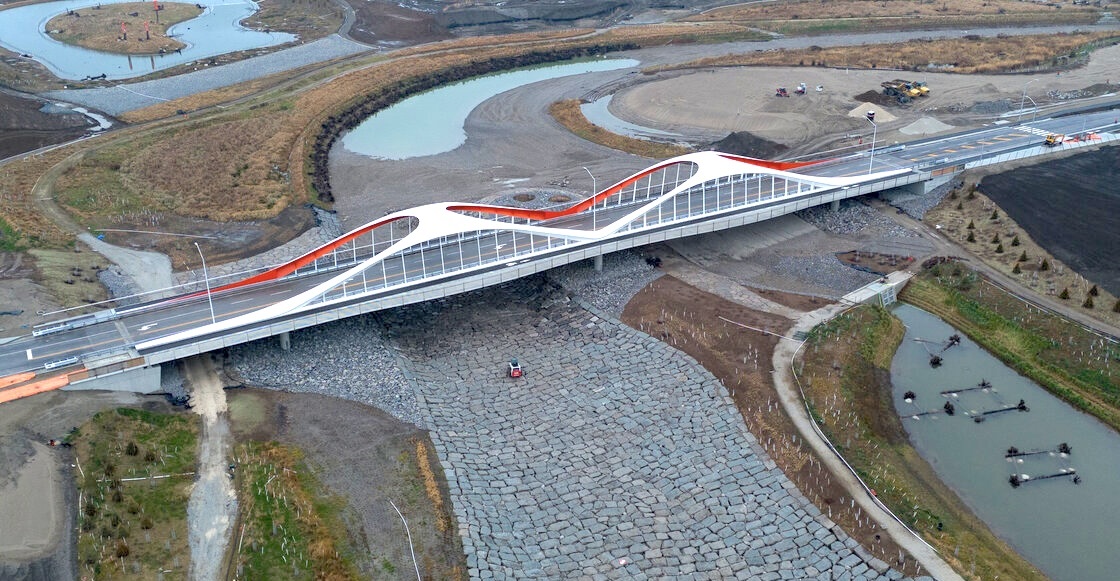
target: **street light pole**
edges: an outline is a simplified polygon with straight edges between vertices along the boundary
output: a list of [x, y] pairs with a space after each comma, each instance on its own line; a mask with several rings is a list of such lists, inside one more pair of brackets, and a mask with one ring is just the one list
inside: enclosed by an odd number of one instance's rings
[[874, 121], [875, 111], [868, 111], [865, 118], [873, 125], [873, 133], [870, 156], [868, 174], [870, 175], [873, 170], [873, 162], [876, 142], [877, 140], [877, 125]]
[[[1027, 81], [1023, 86], [1023, 87], [1020, 105], [1020, 110], [1019, 115], [1016, 122], [1020, 121], [1022, 116], [1025, 104], [1027, 87], [1029, 84], [1038, 80], [1037, 78]], [[1033, 104], [1033, 98], [1032, 101]]]
[[596, 209], [597, 202], [595, 199], [597, 192], [597, 182], [595, 177], [586, 166], [582, 168], [586, 171], [593, 181], [592, 203], [593, 225], [593, 230], [597, 230]]
[[204, 277], [212, 324], [216, 324], [216, 319], [212, 299], [211, 289], [210, 287], [205, 259], [198, 243], [194, 242], [195, 245], [202, 260], [202, 264], [204, 273]]

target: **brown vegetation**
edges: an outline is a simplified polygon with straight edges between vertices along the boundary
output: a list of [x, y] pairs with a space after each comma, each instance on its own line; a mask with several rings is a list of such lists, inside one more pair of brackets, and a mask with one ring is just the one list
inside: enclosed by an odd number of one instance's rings
[[1002, 37], [980, 37], [932, 40], [915, 39], [904, 43], [877, 45], [873, 48], [865, 46], [812, 47], [798, 50], [760, 51], [701, 59], [672, 66], [679, 69], [716, 66], [819, 66], [870, 69], [879, 68], [948, 71], [959, 73], [980, 73], [1009, 72], [1068, 63], [1094, 47], [1118, 42], [1115, 32], [1098, 32], [1049, 35]]
[[571, 99], [553, 103], [549, 109], [550, 116], [572, 133], [584, 139], [607, 147], [641, 156], [657, 159], [662, 159], [690, 153], [691, 149], [677, 145], [632, 138], [610, 132], [590, 122], [582, 113], [580, 100]]
[[979, 26], [997, 24], [1003, 26], [1020, 24], [1091, 23], [1099, 17], [1099, 8], [1086, 5], [1064, 5], [1013, 0], [944, 0], [921, 2], [884, 2], [880, 0], [831, 0], [827, 2], [802, 0], [790, 2], [750, 3], [712, 10], [686, 19], [698, 22], [731, 22], [758, 27], [786, 34], [799, 33], [821, 33], [843, 31]]
[[[171, 52], [187, 46], [165, 34], [167, 29], [174, 24], [194, 18], [201, 14], [202, 10], [194, 4], [166, 2], [162, 4], [158, 16], [150, 3], [143, 2], [121, 3], [70, 11], [50, 19], [45, 26], [47, 31], [58, 30], [51, 37], [61, 42], [101, 51], [128, 54], [153, 54], [161, 52]], [[146, 33], [145, 24], [149, 27]], [[122, 25], [125, 31], [122, 35]]]

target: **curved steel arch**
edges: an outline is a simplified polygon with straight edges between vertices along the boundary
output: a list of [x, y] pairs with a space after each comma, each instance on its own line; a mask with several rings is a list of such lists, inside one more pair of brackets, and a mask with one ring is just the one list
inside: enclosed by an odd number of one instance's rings
[[[634, 174], [581, 201], [559, 210], [526, 209], [482, 204], [446, 203], [428, 204], [389, 214], [351, 231], [299, 257], [255, 275], [210, 290], [217, 293], [282, 279], [333, 255], [337, 258], [337, 251], [365, 235], [401, 220], [417, 221], [407, 234], [378, 251], [376, 241], [372, 242], [370, 255], [333, 269], [339, 273], [290, 298], [232, 318], [145, 343], [163, 343], [260, 322], [316, 306], [383, 293], [387, 288], [406, 287], [418, 278], [409, 279], [404, 256], [419, 253], [422, 280], [488, 268], [511, 259], [609, 239], [624, 231], [668, 224], [696, 217], [691, 198], [684, 199], [689, 212], [681, 218], [676, 210], [681, 200], [697, 192], [706, 197], [706, 189], [716, 184], [716, 206], [699, 213], [703, 215], [740, 211], [764, 200], [750, 200], [746, 180], [756, 180], [760, 192], [765, 179], [772, 183], [768, 200], [793, 198], [858, 183], [909, 170], [902, 170], [842, 178], [804, 175], [793, 171], [819, 162], [771, 162], [718, 152], [708, 151], [687, 154], [666, 160]], [[581, 214], [618, 196], [617, 206], [634, 207], [619, 218], [590, 229], [549, 226], [547, 222]], [[370, 290], [366, 284], [366, 272], [380, 265], [384, 272], [386, 261], [400, 257], [404, 268], [401, 284], [383, 285]], [[461, 243], [465, 240], [479, 240], [478, 261], [468, 267], [462, 264]], [[651, 179], [641, 200], [636, 189], [643, 179], [678, 168], [676, 177], [655, 187]], [[449, 270], [443, 262], [443, 252], [453, 242], [460, 243], [460, 265]], [[742, 200], [736, 200], [734, 184], [728, 204], [720, 202], [718, 186], [723, 183], [743, 183]], [[441, 254], [441, 268], [426, 272], [425, 249], [438, 249]], [[494, 237], [494, 256], [483, 261], [482, 232]], [[363, 290], [348, 295], [346, 287], [362, 276]], [[513, 242], [513, 252], [503, 256], [502, 236]], [[774, 186], [780, 179], [786, 192], [776, 197]], [[621, 196], [634, 186], [631, 202], [624, 203]], [[536, 236], [547, 240], [544, 250], [536, 249]], [[529, 237], [528, 249], [521, 252], [519, 242]], [[649, 223], [650, 212], [657, 211], [657, 221]], [[687, 176], [681, 179], [680, 168], [687, 168]], [[672, 210], [667, 220], [664, 215], [669, 204]], [[796, 186], [794, 193], [789, 195], [789, 183]], [[341, 297], [331, 295], [341, 288]], [[201, 292], [186, 296], [202, 296]]]

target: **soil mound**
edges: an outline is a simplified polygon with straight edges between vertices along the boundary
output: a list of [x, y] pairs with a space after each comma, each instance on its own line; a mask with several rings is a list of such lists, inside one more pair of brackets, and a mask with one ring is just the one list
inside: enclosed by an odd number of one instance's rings
[[885, 111], [883, 107], [874, 103], [865, 103], [860, 105], [848, 112], [848, 117], [864, 117], [870, 111], [874, 111], [875, 115], [875, 122], [882, 123], [893, 121], [898, 118], [889, 112]]
[[738, 131], [730, 134], [723, 139], [710, 144], [709, 148], [718, 151], [762, 159], [773, 159], [790, 149], [786, 146], [760, 137], [744, 131]]
[[954, 126], [943, 123], [931, 117], [923, 117], [918, 120], [900, 129], [900, 132], [909, 135], [923, 135], [937, 133], [945, 131], [954, 128]]
[[899, 104], [896, 99], [883, 94], [877, 91], [870, 90], [855, 96], [854, 99], [859, 102], [875, 104], [881, 106], [898, 106]]

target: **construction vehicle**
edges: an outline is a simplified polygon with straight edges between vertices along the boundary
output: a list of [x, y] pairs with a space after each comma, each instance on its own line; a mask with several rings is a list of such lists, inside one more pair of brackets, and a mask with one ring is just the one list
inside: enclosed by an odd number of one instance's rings
[[776, 89], [775, 97], [790, 97], [785, 87], [780, 87]]
[[1060, 134], [1048, 134], [1043, 144], [1048, 147], [1054, 147], [1062, 144], [1065, 140], [1066, 135]]
[[[895, 97], [898, 102], [904, 104], [909, 103], [916, 94], [912, 95], [910, 90], [903, 84], [899, 84], [891, 81], [881, 83], [883, 90], [883, 94], [889, 97]], [[915, 92], [920, 94], [920, 90]]]
[[919, 90], [921, 96], [925, 97], [929, 95], [930, 88], [922, 81], [915, 81], [911, 83], [911, 86]]
[[796, 94], [801, 95], [805, 95], [807, 91], [807, 87], [805, 83], [800, 83], [795, 91]]
[[511, 378], [518, 378], [522, 377], [523, 373], [522, 369], [517, 359], [518, 358], [512, 358], [508, 364], [508, 376]]

